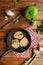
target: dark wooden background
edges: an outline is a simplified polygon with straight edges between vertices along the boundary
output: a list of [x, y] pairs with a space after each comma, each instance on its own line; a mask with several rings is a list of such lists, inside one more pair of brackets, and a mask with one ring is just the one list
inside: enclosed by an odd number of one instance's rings
[[[19, 14], [21, 14], [23, 13], [19, 10], [23, 10], [26, 6], [31, 5], [37, 6], [35, 7], [37, 8], [39, 12], [38, 11], [38, 15], [35, 20], [37, 21], [37, 25], [41, 25], [41, 22], [43, 22], [43, 0], [30, 0], [32, 1], [28, 0], [17, 0], [20, 1], [16, 4], [12, 4], [12, 0], [0, 0], [0, 28], [2, 26], [11, 20], [15, 18], [17, 18], [15, 17]], [[0, 38], [2, 38], [2, 40], [0, 40], [0, 55], [4, 52], [7, 47], [6, 48], [6, 44], [5, 40], [6, 36], [9, 31], [10, 30], [14, 28], [24, 28], [24, 29], [29, 26], [30, 27], [34, 30], [38, 27], [36, 26], [32, 26], [30, 25], [28, 20], [24, 19], [26, 18], [21, 15], [21, 18], [19, 23], [16, 22], [3, 28], [4, 29], [0, 29]], [[12, 51], [10, 52], [0, 60], [0, 65], [19, 65], [23, 62], [24, 62], [25, 59], [23, 58], [18, 58], [20, 59], [16, 58], [16, 57]], [[7, 21], [3, 20], [5, 15], [7, 15], [3, 12], [6, 12], [4, 11], [9, 9], [13, 11], [14, 11], [15, 15], [12, 17], [8, 17], [8, 20]], [[38, 65], [40, 65], [38, 64], [37, 63], [36, 61], [35, 64], [33, 62], [33, 65]], [[43, 37], [43, 35], [39, 34], [41, 37], [42, 39]], [[42, 60], [42, 64], [40, 64], [41, 65], [43, 65], [43, 60]], [[41, 61], [41, 60], [39, 61], [40, 63]], [[43, 58], [42, 56], [41, 58]], [[42, 54], [43, 56], [43, 53]], [[40, 59], [40, 58], [39, 57], [39, 59]]]

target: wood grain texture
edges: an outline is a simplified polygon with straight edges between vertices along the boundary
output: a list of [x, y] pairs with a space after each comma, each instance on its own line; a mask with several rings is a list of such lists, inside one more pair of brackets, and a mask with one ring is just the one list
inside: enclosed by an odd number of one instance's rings
[[[12, 3], [12, 0], [0, 0], [0, 27], [15, 18], [16, 18], [17, 15], [21, 14], [20, 22], [17, 23], [16, 21], [16, 22], [3, 28], [3, 29], [0, 29], [0, 38], [2, 38], [2, 39], [0, 39], [0, 56], [7, 48], [5, 40], [6, 36], [10, 30], [15, 28], [22, 28], [25, 29], [26, 27], [28, 27], [28, 26], [33, 29], [36, 29], [37, 28], [37, 26], [31, 26], [31, 24], [29, 23], [30, 21], [29, 20], [25, 19], [25, 17], [22, 14], [21, 10], [25, 9], [26, 6], [30, 6], [30, 5], [33, 5], [36, 6], [37, 9], [38, 9], [39, 12], [37, 18], [35, 20], [37, 21], [37, 25], [41, 25], [41, 22], [43, 21], [43, 0], [32, 0], [30, 1], [30, 0], [18, 0], [19, 2], [17, 4], [14, 4]], [[25, 59], [25, 58], [16, 58], [16, 57], [12, 51], [11, 51], [0, 60], [0, 65], [21, 65], [21, 63], [23, 63]], [[16, 14], [13, 17], [8, 17], [8, 20], [7, 21], [3, 20], [5, 15], [6, 15], [4, 11], [10, 9], [15, 12], [14, 13]], [[42, 58], [43, 58], [43, 56], [41, 57], [41, 55], [43, 55], [43, 53], [41, 53], [40, 57], [38, 57], [39, 59], [38, 61], [39, 63], [37, 64], [37, 61], [36, 62], [34, 61], [32, 65], [43, 65], [43, 59]], [[40, 35], [41, 38], [43, 38], [43, 35], [37, 34]], [[42, 60], [40, 60], [40, 57], [41, 57]], [[42, 61], [42, 63], [41, 62]]]

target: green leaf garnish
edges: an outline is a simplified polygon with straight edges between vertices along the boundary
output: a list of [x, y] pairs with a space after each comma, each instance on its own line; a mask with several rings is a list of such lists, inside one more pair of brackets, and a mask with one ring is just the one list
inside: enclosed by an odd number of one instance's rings
[[37, 22], [34, 20], [32, 20], [32, 24], [33, 26], [37, 25]]
[[17, 0], [13, 0], [13, 4], [16, 4], [17, 2]]
[[38, 32], [43, 33], [43, 24], [39, 26], [38, 26], [36, 30]]

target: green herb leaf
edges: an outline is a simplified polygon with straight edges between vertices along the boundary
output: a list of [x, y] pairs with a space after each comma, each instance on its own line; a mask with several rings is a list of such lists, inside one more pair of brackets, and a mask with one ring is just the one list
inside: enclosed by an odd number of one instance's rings
[[38, 32], [43, 33], [43, 24], [39, 26], [38, 26], [36, 30]]
[[26, 65], [24, 62], [22, 65]]
[[17, 2], [17, 0], [13, 0], [13, 4], [16, 4]]
[[34, 20], [32, 20], [32, 24], [33, 26], [37, 25], [37, 22]]

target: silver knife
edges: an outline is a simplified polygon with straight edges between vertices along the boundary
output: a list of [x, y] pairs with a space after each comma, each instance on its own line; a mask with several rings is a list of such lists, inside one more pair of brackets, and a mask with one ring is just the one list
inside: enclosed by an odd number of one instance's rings
[[[22, 15], [18, 15], [15, 19], [13, 19], [9, 22], [0, 27], [0, 29], [2, 29], [6, 26], [12, 24], [18, 20], [19, 20], [20, 20], [20, 16]], [[20, 21], [18, 21], [18, 22], [19, 22]]]

